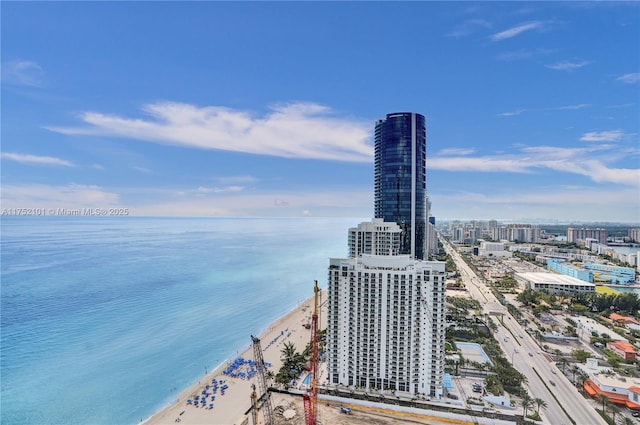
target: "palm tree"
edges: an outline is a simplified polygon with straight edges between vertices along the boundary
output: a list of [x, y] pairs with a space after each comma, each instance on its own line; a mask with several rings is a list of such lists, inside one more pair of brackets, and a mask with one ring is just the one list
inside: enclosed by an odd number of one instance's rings
[[568, 360], [563, 357], [562, 357], [557, 361], [562, 365], [562, 370], [564, 374], [566, 366], [568, 364]]
[[532, 397], [527, 394], [529, 393], [525, 393], [523, 394], [522, 395], [521, 404], [523, 408], [523, 419], [526, 419], [526, 415], [527, 411], [528, 408], [532, 407], [533, 403], [533, 401]]
[[274, 372], [270, 370], [268, 370], [265, 375], [268, 380], [272, 380], [275, 376]]
[[544, 409], [548, 407], [548, 405], [546, 401], [540, 398], [536, 398], [532, 401], [537, 405], [537, 412], [539, 416], [539, 412], [540, 408], [542, 408]]
[[634, 421], [630, 418], [626, 417], [624, 417], [623, 421], [623, 425], [634, 425]]
[[282, 356], [281, 359], [284, 365], [293, 363], [296, 355], [296, 350], [295, 345], [291, 342], [286, 342], [283, 346], [282, 350], [281, 351]]
[[609, 407], [610, 411], [612, 414], [612, 419], [614, 423], [616, 423], [615, 416], [617, 415], [615, 414], [620, 412], [620, 409], [616, 406], [614, 404], [610, 404]]
[[570, 369], [571, 374], [572, 372], [573, 379], [572, 379], [575, 385], [575, 380], [576, 372], [577, 374], [580, 370], [576, 365], [572, 365]]
[[598, 394], [596, 397], [596, 399], [598, 402], [602, 402], [602, 412], [605, 413], [605, 406], [607, 402], [608, 404], [608, 398], [606, 395], [602, 394]]

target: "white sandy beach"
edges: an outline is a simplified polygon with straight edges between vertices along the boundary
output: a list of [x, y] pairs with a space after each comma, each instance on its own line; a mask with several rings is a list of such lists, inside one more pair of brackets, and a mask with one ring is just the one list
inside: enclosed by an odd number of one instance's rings
[[[227, 425], [239, 425], [250, 415], [244, 415], [251, 405], [252, 384], [259, 388], [258, 377], [254, 376], [250, 379], [226, 375], [222, 373], [234, 359], [228, 361], [187, 389], [180, 393], [176, 402], [147, 419], [144, 423], [149, 425], [164, 424], [198, 425], [202, 424]], [[310, 330], [304, 328], [303, 324], [310, 323], [315, 301], [312, 296], [270, 325], [264, 333], [259, 335], [263, 352], [264, 361], [271, 364], [269, 370], [276, 374], [279, 370], [282, 364], [280, 357], [283, 344], [290, 341], [295, 344], [297, 351], [303, 351], [310, 339]], [[206, 407], [197, 407], [192, 404], [187, 404], [187, 400], [193, 400], [196, 395], [201, 395], [206, 385], [211, 385], [213, 379], [223, 382], [228, 386], [222, 396], [219, 383], [214, 402], [209, 395]], [[319, 329], [324, 329], [326, 325], [326, 289], [319, 293]], [[254, 360], [253, 349], [250, 344], [239, 356], [246, 360]], [[215, 405], [212, 409], [208, 407], [211, 402]], [[246, 340], [250, 340], [249, 334]]]

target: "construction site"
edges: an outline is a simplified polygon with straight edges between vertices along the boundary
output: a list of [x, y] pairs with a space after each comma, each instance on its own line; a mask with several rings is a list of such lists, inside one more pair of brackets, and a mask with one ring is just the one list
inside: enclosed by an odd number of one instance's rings
[[[422, 415], [395, 411], [381, 407], [369, 407], [352, 405], [348, 403], [327, 402], [319, 401], [317, 405], [317, 411], [316, 424], [321, 425], [391, 425], [414, 424], [445, 425], [457, 424], [474, 425], [474, 421], [468, 421], [437, 417], [426, 414]], [[304, 413], [303, 399], [299, 396], [275, 393], [271, 394], [273, 406], [273, 420], [272, 425], [306, 425]], [[258, 419], [259, 425], [267, 425], [263, 417]], [[252, 423], [248, 421], [247, 425]]]
[[309, 359], [308, 371], [311, 378], [306, 390], [295, 394], [267, 387], [266, 368], [259, 339], [252, 336], [254, 356], [258, 372], [258, 388], [254, 384], [251, 399], [251, 407], [246, 413], [246, 418], [241, 425], [379, 425], [422, 424], [439, 425], [462, 424], [474, 425], [478, 423], [476, 419], [464, 420], [430, 415], [428, 411], [418, 413], [393, 409], [388, 405], [381, 403], [352, 403], [347, 399], [332, 398], [318, 400], [318, 383], [316, 379], [319, 367], [318, 350], [318, 334], [319, 290], [316, 280], [314, 290], [314, 306], [309, 325], [304, 327], [310, 330]]

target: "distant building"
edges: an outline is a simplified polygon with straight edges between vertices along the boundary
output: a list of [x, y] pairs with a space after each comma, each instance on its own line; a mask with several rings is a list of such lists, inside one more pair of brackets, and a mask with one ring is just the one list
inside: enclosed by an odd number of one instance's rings
[[366, 222], [360, 223], [357, 227], [349, 229], [349, 257], [353, 258], [361, 256], [363, 254], [386, 255], [398, 255], [400, 250], [400, 241], [401, 229], [396, 223], [386, 222], [382, 219], [375, 218], [370, 222]]
[[636, 228], [632, 229], [629, 229], [628, 232], [628, 238], [629, 238], [631, 242], [640, 242], [640, 228]]
[[524, 283], [526, 287], [535, 290], [545, 291], [552, 294], [561, 295], [571, 295], [577, 292], [584, 292], [589, 293], [595, 292], [595, 284], [580, 280], [573, 277], [553, 273], [541, 272], [527, 272], [525, 273], [516, 273], [515, 278]]
[[508, 258], [512, 257], [512, 252], [505, 250], [505, 243], [481, 241], [480, 245], [477, 255], [485, 257]]
[[634, 361], [636, 360], [636, 350], [634, 346], [630, 343], [626, 341], [611, 341], [606, 344], [606, 346], [608, 349], [619, 357], [625, 360]]
[[567, 242], [572, 243], [578, 243], [587, 239], [596, 239], [599, 243], [603, 244], [607, 244], [607, 239], [608, 233], [606, 229], [596, 228], [597, 229], [581, 228], [573, 228], [569, 227], [571, 228], [567, 228]]
[[540, 238], [540, 230], [537, 225], [523, 224], [509, 224], [507, 227], [507, 240], [513, 242], [523, 242], [534, 243], [539, 242]]
[[559, 259], [552, 258], [547, 260], [547, 269], [551, 271], [575, 278], [587, 282], [593, 283], [593, 275], [591, 271], [580, 268], [575, 266], [570, 263], [559, 260]]
[[594, 280], [609, 282], [615, 284], [629, 284], [635, 282], [635, 269], [627, 267], [594, 263], [584, 263], [582, 267], [592, 272], [594, 276]]

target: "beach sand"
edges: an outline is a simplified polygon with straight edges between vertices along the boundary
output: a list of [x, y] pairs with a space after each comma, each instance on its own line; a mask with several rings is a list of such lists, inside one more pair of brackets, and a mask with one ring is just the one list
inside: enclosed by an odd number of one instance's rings
[[[238, 377], [233, 378], [222, 373], [234, 359], [230, 360], [202, 378], [199, 382], [180, 393], [176, 402], [150, 417], [144, 423], [150, 425], [168, 424], [195, 425], [205, 424], [222, 425], [240, 425], [248, 418], [248, 424], [252, 423], [251, 415], [244, 415], [251, 405], [252, 383], [259, 389], [258, 375], [254, 376], [250, 379], [245, 379]], [[268, 369], [276, 375], [282, 365], [281, 356], [281, 351], [285, 341], [294, 343], [298, 352], [303, 352], [310, 339], [310, 329], [305, 329], [304, 325], [310, 323], [314, 307], [314, 297], [312, 296], [288, 313], [274, 322], [259, 336], [263, 353], [264, 362], [272, 364]], [[210, 396], [207, 400], [206, 408], [187, 404], [188, 399], [193, 400], [196, 395], [201, 395], [207, 384], [211, 385], [213, 379], [224, 382], [227, 386], [225, 394], [221, 396], [220, 385], [215, 395], [214, 407], [209, 410]], [[326, 329], [326, 289], [319, 293], [319, 329]], [[239, 356], [247, 360], [254, 360], [253, 347], [249, 345]], [[324, 373], [319, 373], [319, 378], [323, 379]], [[249, 334], [246, 340], [251, 341]]]

